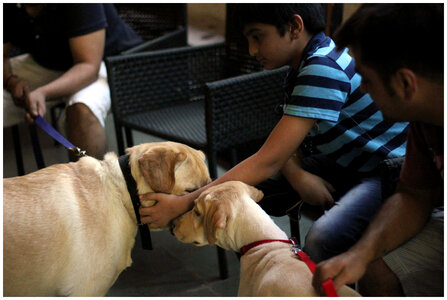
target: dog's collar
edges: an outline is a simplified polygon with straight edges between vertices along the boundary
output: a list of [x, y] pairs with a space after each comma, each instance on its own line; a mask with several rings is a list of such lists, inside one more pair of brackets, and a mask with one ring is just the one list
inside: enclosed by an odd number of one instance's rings
[[125, 180], [126, 184], [133, 206], [136, 217], [137, 223], [139, 229], [142, 242], [143, 249], [152, 250], [152, 246], [150, 233], [147, 225], [141, 223], [139, 211], [139, 208], [141, 204], [139, 198], [136, 182], [132, 175], [129, 160], [129, 155], [123, 155], [119, 157], [119, 164]]
[[294, 241], [293, 243], [292, 240], [274, 239], [269, 239], [265, 240], [262, 240], [251, 243], [242, 247], [239, 252], [240, 252], [241, 255], [243, 255], [248, 251], [253, 248], [259, 245], [265, 244], [273, 242], [281, 242], [290, 244], [294, 245]]
[[[316, 268], [315, 264], [302, 250], [299, 244], [293, 237], [288, 240], [278, 239], [274, 239], [262, 240], [254, 242], [242, 247], [240, 250], [241, 255], [243, 255], [249, 250], [259, 245], [274, 242], [280, 242], [287, 243], [292, 245], [292, 250], [297, 257], [306, 264], [312, 273], [314, 273]], [[322, 283], [322, 287], [324, 292], [326, 296], [331, 297], [338, 296], [331, 277]]]

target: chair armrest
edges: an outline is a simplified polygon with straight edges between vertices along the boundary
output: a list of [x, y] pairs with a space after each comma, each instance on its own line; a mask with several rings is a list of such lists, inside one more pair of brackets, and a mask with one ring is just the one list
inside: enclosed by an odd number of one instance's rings
[[187, 46], [187, 33], [186, 28], [182, 27], [174, 31], [168, 33], [162, 36], [146, 42], [127, 50], [120, 53], [124, 55], [147, 51], [151, 51], [165, 49], [170, 48]]
[[390, 196], [394, 193], [398, 183], [401, 169], [402, 165], [404, 161], [405, 157], [398, 157], [396, 158], [386, 159], [382, 161], [379, 165], [379, 172], [381, 180], [382, 186], [382, 195], [383, 199], [384, 199]]
[[248, 142], [261, 139], [267, 137], [278, 121], [280, 116], [275, 113], [275, 106], [283, 102], [283, 89], [282, 85], [284, 77], [288, 68], [286, 67], [271, 71], [263, 71], [222, 80], [210, 83], [206, 83], [206, 113], [207, 135], [208, 144], [215, 146], [214, 151], [219, 151]]

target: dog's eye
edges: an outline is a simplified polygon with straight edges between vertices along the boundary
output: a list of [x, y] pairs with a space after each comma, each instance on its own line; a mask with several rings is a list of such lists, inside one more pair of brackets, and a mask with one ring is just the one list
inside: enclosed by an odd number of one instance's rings
[[197, 210], [193, 210], [194, 214], [198, 217], [200, 217], [200, 212]]
[[186, 188], [185, 193], [191, 193], [195, 191], [197, 189], [187, 189]]

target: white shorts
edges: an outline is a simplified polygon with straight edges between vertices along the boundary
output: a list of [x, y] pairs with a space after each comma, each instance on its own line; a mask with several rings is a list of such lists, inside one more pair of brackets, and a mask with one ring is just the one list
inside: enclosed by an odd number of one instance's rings
[[405, 296], [444, 296], [444, 227], [443, 206], [442, 209], [435, 209], [430, 220], [420, 233], [399, 247], [384, 256], [384, 261], [398, 278], [402, 286]]
[[[102, 62], [100, 68], [98, 80], [83, 89], [72, 95], [55, 100], [47, 101], [47, 113], [51, 106], [61, 102], [65, 102], [67, 107], [76, 103], [83, 103], [90, 109], [104, 128], [106, 117], [111, 105], [110, 93], [108, 85], [106, 68], [104, 62]], [[65, 71], [58, 71], [45, 68], [40, 65], [28, 54], [24, 54], [10, 59], [11, 66], [14, 74], [23, 79], [27, 82], [31, 91], [56, 79], [62, 75]], [[8, 127], [23, 122], [25, 114], [23, 108], [15, 106], [10, 93], [3, 89], [3, 126]]]

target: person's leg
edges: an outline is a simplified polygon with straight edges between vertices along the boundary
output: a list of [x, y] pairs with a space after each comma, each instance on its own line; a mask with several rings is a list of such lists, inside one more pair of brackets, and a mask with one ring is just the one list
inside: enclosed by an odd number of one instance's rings
[[[87, 155], [94, 157], [101, 160], [106, 151], [106, 142], [105, 121], [110, 105], [110, 94], [107, 82], [105, 66], [103, 62], [99, 75], [100, 75], [97, 81], [70, 97], [66, 110], [66, 115], [67, 135], [72, 144], [86, 151]], [[70, 160], [73, 161], [79, 159], [70, 152]]]
[[[405, 296], [423, 296], [427, 297], [444, 295], [444, 228], [443, 207], [434, 210], [432, 217], [424, 228], [414, 237], [399, 247], [393, 250], [383, 257], [382, 261], [386, 264], [388, 270], [392, 272], [394, 277], [398, 279], [398, 283], [382, 270], [373, 265], [369, 267], [364, 278], [359, 285], [365, 296], [380, 296], [380, 292], [396, 291], [400, 286]], [[389, 280], [381, 280], [382, 276], [386, 276]], [[377, 290], [373, 287], [381, 285], [381, 289]]]
[[382, 297], [386, 296], [391, 297], [395, 297], [404, 296], [403, 290], [398, 278], [391, 270], [380, 257], [369, 265], [367, 271], [358, 283], [359, 293], [363, 296], [371, 296]]
[[[73, 144], [83, 150], [85, 150], [87, 155], [94, 157], [102, 160], [106, 150], [106, 135], [104, 127], [101, 124], [96, 117], [87, 106], [82, 103], [77, 103], [67, 107], [66, 110], [67, 132], [68, 140]], [[75, 156], [69, 151], [70, 161], [75, 161], [80, 158]]]
[[317, 263], [346, 251], [359, 239], [373, 217], [382, 204], [381, 189], [381, 183], [378, 177], [366, 178], [352, 188], [336, 202], [332, 208], [324, 213], [311, 227], [305, 241], [304, 251]]

